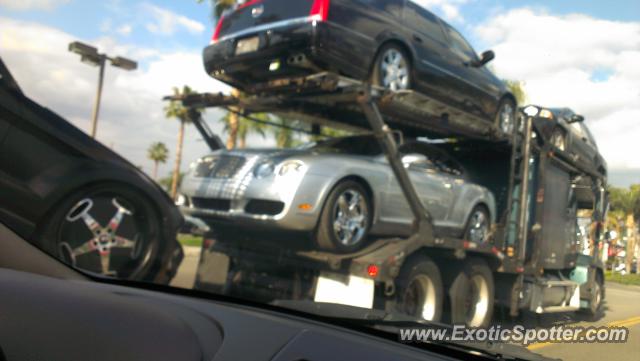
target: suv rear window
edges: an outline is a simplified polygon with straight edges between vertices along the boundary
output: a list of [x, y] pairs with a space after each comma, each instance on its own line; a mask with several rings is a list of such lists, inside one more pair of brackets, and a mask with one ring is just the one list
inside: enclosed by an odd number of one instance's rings
[[[309, 16], [313, 4], [313, 0], [297, 0], [293, 1], [287, 0], [264, 0], [260, 1], [249, 1], [245, 5], [241, 5], [234, 11], [230, 11], [225, 14], [223, 22], [221, 26], [219, 36], [223, 37], [252, 27], [284, 20], [302, 17]], [[261, 15], [256, 15], [258, 11], [262, 11]], [[255, 9], [263, 9], [261, 10], [253, 10]]]

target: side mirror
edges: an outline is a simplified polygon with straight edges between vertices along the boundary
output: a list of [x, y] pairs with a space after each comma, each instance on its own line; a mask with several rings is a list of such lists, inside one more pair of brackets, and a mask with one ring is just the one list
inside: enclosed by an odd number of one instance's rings
[[402, 158], [402, 162], [406, 168], [407, 167], [408, 167], [415, 164], [425, 163], [429, 162], [426, 156], [422, 154], [415, 153], [411, 153], [411, 154], [404, 155]]
[[475, 67], [481, 67], [492, 61], [495, 57], [495, 53], [491, 50], [490, 50], [483, 52], [480, 57], [480, 59], [472, 63], [471, 65]]
[[576, 114], [574, 114], [569, 118], [567, 122], [571, 124], [572, 123], [579, 123], [584, 121], [585, 120], [584, 116]]

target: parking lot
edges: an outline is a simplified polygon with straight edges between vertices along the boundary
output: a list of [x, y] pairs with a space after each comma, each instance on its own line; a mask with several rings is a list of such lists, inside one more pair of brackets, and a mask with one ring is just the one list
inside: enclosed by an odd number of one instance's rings
[[[629, 328], [630, 332], [629, 340], [623, 344], [562, 344], [542, 343], [530, 345], [529, 349], [546, 356], [570, 361], [574, 360], [579, 361], [599, 359], [617, 360], [627, 359], [632, 355], [640, 355], [640, 312], [635, 301], [640, 297], [640, 287], [623, 285], [615, 283], [607, 283], [603, 317], [593, 322], [587, 321], [580, 317], [569, 314], [551, 314], [543, 315], [536, 320], [528, 319], [527, 324], [533, 323], [545, 328], [562, 325], [567, 326], [623, 326]], [[194, 281], [200, 254], [199, 247], [185, 247], [185, 258], [176, 276], [172, 282], [172, 286], [184, 288], [192, 288]], [[515, 325], [508, 320], [503, 319], [499, 321], [504, 326]]]

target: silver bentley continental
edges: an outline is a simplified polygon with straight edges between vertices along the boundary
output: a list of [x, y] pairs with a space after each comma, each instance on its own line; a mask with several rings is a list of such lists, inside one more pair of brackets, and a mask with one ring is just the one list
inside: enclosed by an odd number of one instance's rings
[[[410, 209], [379, 145], [373, 137], [360, 135], [320, 141], [294, 149], [246, 149], [217, 151], [194, 162], [182, 183], [179, 203], [185, 214], [203, 219], [215, 228], [216, 223], [235, 223], [234, 232], [253, 230], [278, 231], [295, 231], [309, 234], [318, 248], [340, 252], [349, 252], [361, 248], [370, 236], [409, 236], [413, 219]], [[460, 164], [435, 145], [420, 141], [410, 141], [400, 145], [402, 160], [424, 205], [432, 216], [437, 233], [482, 243], [487, 241], [489, 230], [495, 218], [496, 208], [494, 198], [489, 190], [471, 182]]]

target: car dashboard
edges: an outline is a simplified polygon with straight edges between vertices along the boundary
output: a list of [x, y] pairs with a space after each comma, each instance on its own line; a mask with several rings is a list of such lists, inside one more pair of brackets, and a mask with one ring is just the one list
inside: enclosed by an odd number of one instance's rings
[[308, 360], [432, 360], [447, 358], [442, 356], [345, 329], [281, 314], [248, 307], [159, 293], [146, 290], [86, 281], [69, 281], [0, 268], [0, 344], [8, 360], [130, 360], [138, 359], [161, 360], [261, 360], [285, 361]]

